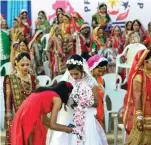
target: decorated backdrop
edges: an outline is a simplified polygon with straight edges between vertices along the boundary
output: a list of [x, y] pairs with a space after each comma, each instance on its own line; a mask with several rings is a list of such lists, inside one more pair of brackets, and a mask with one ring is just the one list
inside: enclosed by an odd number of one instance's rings
[[76, 11], [80, 13], [84, 18], [85, 20], [91, 24], [91, 19], [93, 14], [96, 13], [98, 5], [98, 4], [103, 2], [107, 4], [108, 8], [108, 11], [111, 17], [113, 24], [118, 24], [122, 26], [124, 26], [125, 21], [129, 20], [138, 19], [145, 25], [145, 28], [150, 20], [151, 22], [151, 18], [149, 17], [151, 13], [151, 1], [149, 0], [42, 0], [36, 1], [38, 0], [32, 0], [32, 17], [34, 22], [35, 20], [39, 10], [45, 10], [47, 14], [49, 20], [51, 21], [51, 19], [55, 16], [55, 12], [58, 7], [61, 7], [67, 11], [71, 13], [74, 11]]
[[38, 11], [43, 10], [47, 13], [48, 18], [50, 22], [55, 15], [55, 12], [58, 7], [60, 7], [71, 13], [75, 11], [79, 12], [90, 25], [91, 23], [91, 19], [93, 14], [96, 13], [98, 5], [103, 2], [107, 4], [108, 8], [108, 13], [110, 14], [112, 21], [113, 25], [119, 24], [123, 27], [126, 21], [129, 20], [138, 19], [142, 22], [143, 22], [144, 26], [147, 27], [148, 22], [151, 21], [150, 15], [151, 13], [151, 0], [19, 0], [3, 0], [0, 2], [1, 4], [1, 14], [3, 14], [7, 20], [8, 23], [11, 28], [12, 24], [12, 21], [14, 17], [18, 16], [20, 9], [27, 9], [29, 18], [31, 17], [33, 26], [34, 28], [35, 21], [37, 17], [38, 13]]

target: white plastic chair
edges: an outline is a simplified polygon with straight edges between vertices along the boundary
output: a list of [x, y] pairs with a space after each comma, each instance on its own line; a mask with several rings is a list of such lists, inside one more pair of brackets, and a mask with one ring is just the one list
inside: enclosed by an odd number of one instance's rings
[[122, 123], [118, 123], [119, 118], [121, 118], [122, 114], [122, 109], [121, 107], [118, 113], [114, 115], [114, 145], [117, 145], [118, 132], [118, 128], [120, 128], [122, 131], [122, 136], [123, 140], [122, 141], [122, 145], [126, 144], [125, 143], [126, 133], [124, 125]]
[[[124, 85], [127, 81], [128, 77], [130, 68], [131, 68], [133, 61], [134, 58], [136, 54], [139, 50], [147, 49], [144, 45], [139, 43], [134, 43], [136, 44], [130, 44], [124, 48], [124, 49], [123, 53], [117, 56], [116, 59], [116, 74], [118, 74], [119, 67], [120, 68], [125, 68], [126, 70], [126, 77], [123, 83], [121, 84]], [[123, 56], [126, 56], [127, 60], [125, 63], [121, 63], [120, 60]]]
[[[122, 87], [121, 86], [122, 81], [121, 76], [116, 74], [117, 73], [108, 73], [110, 74], [106, 74], [102, 76], [103, 79], [105, 83], [105, 91], [109, 91], [114, 90]], [[117, 81], [118, 79], [118, 83]]]
[[59, 75], [55, 77], [54, 77], [51, 83], [52, 86], [56, 80], [57, 83], [60, 82], [63, 76], [64, 75]]
[[45, 61], [43, 64], [44, 70], [46, 75], [50, 77], [51, 79], [51, 70], [49, 68], [49, 61]]
[[0, 75], [3, 68], [5, 68], [5, 75], [10, 74], [11, 73], [13, 69], [12, 70], [12, 66], [11, 62], [8, 62], [6, 63], [0, 67]]
[[2, 132], [4, 129], [4, 123], [5, 117], [4, 119], [5, 114], [5, 110], [4, 99], [3, 86], [4, 77], [1, 76], [0, 79], [0, 128]]
[[38, 81], [39, 79], [39, 86], [50, 86], [51, 82], [51, 81], [50, 77], [49, 77], [45, 75], [39, 75], [40, 76], [37, 76]]
[[46, 43], [44, 50], [45, 52], [47, 50], [49, 42], [48, 44], [50, 36], [50, 35], [51, 34], [46, 34], [42, 36], [41, 41], [44, 41], [45, 39]]
[[[109, 132], [111, 129], [111, 123], [110, 116], [112, 113], [116, 113], [117, 114], [119, 110], [123, 105], [124, 98], [126, 93], [126, 90], [122, 89], [118, 88], [120, 89], [116, 89], [114, 90], [108, 91], [105, 93], [104, 102], [104, 106], [105, 122], [105, 126], [106, 132]], [[111, 102], [111, 110], [109, 110], [107, 109], [106, 96], [108, 96]]]

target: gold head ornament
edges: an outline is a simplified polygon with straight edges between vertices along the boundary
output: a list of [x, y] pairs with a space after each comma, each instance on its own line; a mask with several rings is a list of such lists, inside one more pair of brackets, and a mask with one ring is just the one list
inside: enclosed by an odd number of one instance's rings
[[17, 66], [24, 62], [29, 62], [30, 65], [30, 61], [25, 55], [18, 63], [17, 61]]
[[[29, 65], [31, 63], [30, 59], [28, 59], [25, 55], [18, 63], [16, 59], [15, 61], [15, 62], [17, 66], [24, 62], [29, 62]], [[16, 56], [16, 58], [18, 57], [20, 53], [19, 52]], [[22, 53], [22, 52], [21, 51], [21, 53]], [[26, 51], [26, 53], [27, 53], [27, 52]]]

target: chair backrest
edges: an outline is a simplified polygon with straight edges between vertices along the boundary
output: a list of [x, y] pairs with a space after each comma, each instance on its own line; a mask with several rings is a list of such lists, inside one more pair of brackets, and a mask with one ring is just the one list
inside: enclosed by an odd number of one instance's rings
[[50, 36], [50, 34], [46, 34], [42, 36], [41, 40], [42, 42], [45, 41], [44, 43], [45, 43], [44, 51], [46, 51], [48, 47], [48, 43]]
[[115, 73], [108, 73], [110, 74], [106, 74], [102, 76], [103, 79], [105, 83], [105, 90], [108, 91], [114, 90], [121, 87], [122, 80], [120, 75], [119, 75]]
[[127, 49], [127, 53], [126, 57], [127, 55], [127, 59], [126, 63], [132, 65], [134, 57], [135, 57], [136, 53], [140, 50], [147, 49], [144, 45], [139, 43], [134, 43], [136, 44], [130, 44], [124, 48]]
[[5, 68], [5, 75], [10, 74], [11, 73], [13, 69], [12, 70], [12, 66], [11, 62], [6, 62], [8, 63], [3, 64], [0, 69], [0, 75], [3, 68]]
[[108, 92], [107, 94], [111, 101], [111, 111], [113, 112], [117, 112], [118, 113], [120, 109], [123, 105], [124, 99], [125, 96], [127, 91], [123, 89], [116, 89], [118, 90], [113, 90]]
[[49, 76], [43, 75], [39, 75], [40, 76], [37, 76], [38, 81], [39, 79], [39, 85], [42, 86], [50, 86], [51, 82], [51, 80]]
[[44, 70], [46, 75], [50, 77], [51, 77], [51, 70], [49, 68], [49, 61], [45, 61], [43, 64]]
[[52, 86], [56, 80], [57, 83], [61, 81], [61, 79], [63, 76], [64, 75], [59, 75], [55, 77], [54, 77], [51, 83]]

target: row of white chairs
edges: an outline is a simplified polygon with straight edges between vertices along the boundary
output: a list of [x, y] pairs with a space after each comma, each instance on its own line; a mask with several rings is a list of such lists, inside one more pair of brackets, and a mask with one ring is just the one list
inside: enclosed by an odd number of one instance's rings
[[37, 76], [38, 81], [39, 79], [39, 85], [42, 86], [51, 86], [56, 82], [54, 81], [59, 82], [60, 81], [63, 75], [59, 75], [52, 79], [54, 80], [51, 80], [49, 76], [45, 75], [39, 75], [40, 76]]

